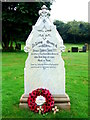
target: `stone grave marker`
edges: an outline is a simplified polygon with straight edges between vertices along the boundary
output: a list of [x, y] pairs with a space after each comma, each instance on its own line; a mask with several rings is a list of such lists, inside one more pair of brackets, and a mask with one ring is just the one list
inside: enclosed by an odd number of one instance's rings
[[88, 50], [88, 43], [85, 43], [86, 49], [87, 52]]
[[20, 101], [20, 105], [18, 105], [22, 108], [28, 108], [27, 101], [27, 100], [29, 93], [38, 88], [45, 88], [49, 90], [53, 96], [54, 97], [55, 105], [57, 105], [62, 109], [70, 109], [70, 100], [68, 96], [65, 92], [65, 73], [64, 62], [62, 58], [61, 53], [65, 50], [65, 46], [63, 45], [63, 41], [61, 37], [56, 29], [56, 26], [51, 22], [49, 17], [50, 15], [50, 13], [46, 6], [44, 5], [39, 12], [40, 17], [39, 18], [36, 23], [34, 27], [33, 25], [32, 31], [27, 39], [25, 49], [24, 47], [25, 52], [28, 52], [28, 57], [25, 63], [24, 74], [24, 93], [21, 98]]
[[78, 47], [72, 47], [72, 52], [78, 52]]
[[82, 47], [82, 51], [85, 52], [86, 52], [87, 48], [85, 45]]

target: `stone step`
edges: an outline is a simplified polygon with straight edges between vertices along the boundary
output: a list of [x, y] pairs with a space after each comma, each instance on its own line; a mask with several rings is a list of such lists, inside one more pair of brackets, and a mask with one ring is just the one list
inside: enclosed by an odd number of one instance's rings
[[29, 94], [23, 94], [22, 97], [24, 98], [28, 98], [29, 96]]
[[29, 109], [28, 104], [26, 103], [20, 103], [19, 106], [19, 108], [24, 109], [22, 108]]
[[21, 96], [20, 103], [27, 103], [28, 98], [22, 98]]
[[[55, 102], [55, 106], [58, 106], [58, 108], [66, 110], [70, 110], [70, 100], [67, 94], [63, 95], [53, 95], [54, 100]], [[27, 101], [29, 95], [27, 94], [23, 94], [20, 100], [20, 102], [19, 107], [22, 108], [28, 108], [29, 109]]]
[[[65, 98], [54, 98], [54, 102], [57, 103], [65, 103], [70, 102], [70, 101], [69, 97]], [[27, 103], [28, 98], [21, 97], [20, 102], [23, 103]]]
[[[55, 103], [55, 106], [58, 106], [58, 108], [66, 110], [70, 110], [70, 102], [66, 103]], [[26, 108], [24, 109], [29, 109], [28, 104], [26, 103], [20, 103], [19, 106], [21, 109]]]
[[66, 110], [70, 110], [70, 102], [66, 103], [55, 103], [55, 106], [58, 106], [58, 108]]
[[65, 103], [70, 102], [70, 99], [68, 98], [54, 98], [54, 102], [57, 103]]

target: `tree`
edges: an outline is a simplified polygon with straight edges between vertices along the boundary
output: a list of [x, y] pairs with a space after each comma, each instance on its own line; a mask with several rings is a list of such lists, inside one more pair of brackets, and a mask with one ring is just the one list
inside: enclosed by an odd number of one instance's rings
[[45, 4], [50, 10], [50, 7], [51, 3], [47, 2], [46, 3], [44, 2], [28, 2], [30, 3], [26, 2], [27, 3], [23, 2], [3, 2], [2, 5], [2, 25], [3, 23], [2, 30], [2, 47], [6, 49], [6, 50], [13, 47], [13, 42], [21, 41], [25, 41], [29, 34], [32, 28], [32, 25], [34, 25], [39, 16], [38, 13], [38, 12], [41, 8], [43, 4]]
[[62, 22], [62, 21], [57, 20], [53, 23], [55, 24], [57, 29], [59, 33], [62, 37], [64, 41], [64, 42], [69, 43], [82, 43], [89, 42], [90, 35], [88, 33], [89, 26], [88, 23], [80, 21], [78, 21], [78, 22], [74, 20], [75, 21], [71, 21], [67, 23]]
[[57, 20], [55, 22], [54, 20], [54, 25], [56, 25], [57, 30], [61, 36], [64, 40], [64, 42], [66, 42], [68, 35], [68, 31], [70, 27], [69, 25], [61, 21]]
[[79, 31], [79, 26], [78, 22], [74, 20], [74, 21], [66, 23], [70, 26], [70, 30], [69, 28], [68, 33], [72, 35], [73, 37], [73, 41], [74, 39], [73, 43], [76, 43], [76, 36], [78, 35]]
[[88, 37], [89, 34], [88, 33], [89, 28], [89, 24], [84, 22], [79, 22], [79, 35], [82, 41], [89, 42], [88, 39], [89, 35]]

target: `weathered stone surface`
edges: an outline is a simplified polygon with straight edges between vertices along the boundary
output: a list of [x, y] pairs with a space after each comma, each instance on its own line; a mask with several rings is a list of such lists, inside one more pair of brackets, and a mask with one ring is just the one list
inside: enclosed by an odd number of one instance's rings
[[61, 102], [59, 103], [65, 102], [63, 103], [67, 102], [70, 102], [70, 99], [68, 98], [54, 98], [55, 103]]
[[70, 110], [70, 102], [66, 103], [55, 103], [55, 106], [57, 106], [61, 109], [68, 110]]
[[[58, 108], [66, 110], [70, 110], [70, 102], [66, 102], [68, 103], [55, 103], [55, 106], [58, 106]], [[22, 109], [26, 108], [24, 109], [29, 109], [28, 104], [26, 103], [21, 103], [20, 102], [19, 107]]]
[[28, 104], [26, 103], [20, 103], [19, 106], [19, 108], [23, 109], [26, 108], [24, 109], [29, 109]]
[[29, 96], [29, 94], [23, 94], [22, 97], [24, 98], [28, 98]]
[[[64, 102], [65, 103], [66, 102], [70, 102], [70, 99], [68, 98], [54, 98], [55, 103], [59, 103], [60, 101], [60, 103]], [[20, 101], [22, 103], [27, 103], [28, 98], [21, 98]]]
[[23, 103], [27, 103], [28, 98], [22, 98], [21, 96], [20, 102]]

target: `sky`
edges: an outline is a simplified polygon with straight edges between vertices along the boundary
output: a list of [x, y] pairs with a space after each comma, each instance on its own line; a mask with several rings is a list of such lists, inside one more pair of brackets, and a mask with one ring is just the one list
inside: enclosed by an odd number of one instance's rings
[[81, 21], [88, 22], [88, 4], [89, 0], [55, 0], [55, 1], [51, 7], [51, 19], [52, 21], [57, 20], [59, 20], [65, 22], [76, 20], [77, 21]]

